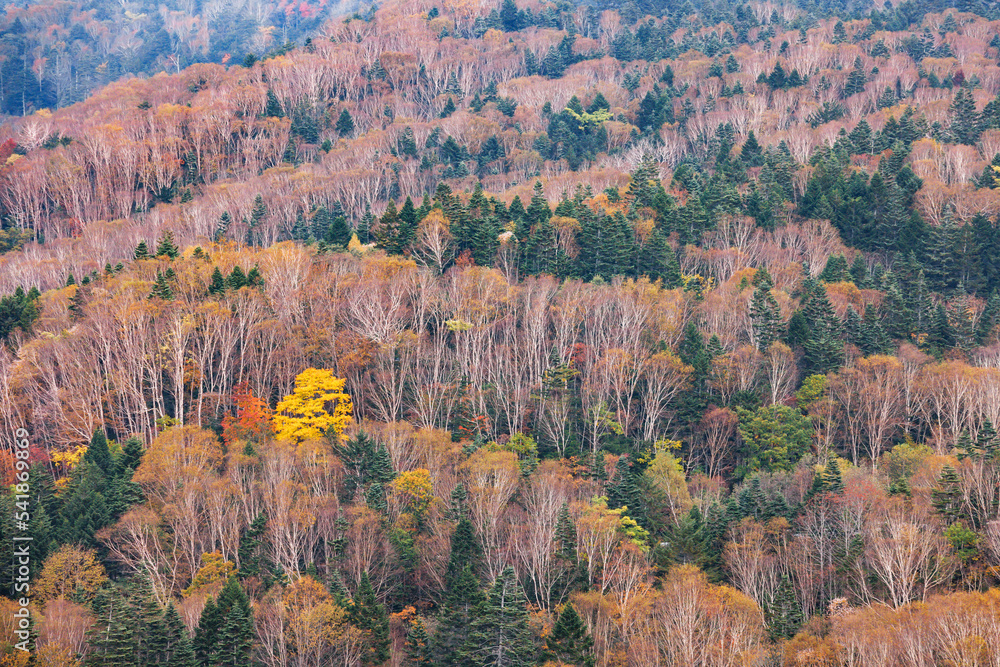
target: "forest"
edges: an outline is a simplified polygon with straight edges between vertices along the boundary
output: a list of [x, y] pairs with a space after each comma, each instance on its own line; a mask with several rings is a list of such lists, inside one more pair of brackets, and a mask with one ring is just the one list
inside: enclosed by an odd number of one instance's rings
[[[208, 1], [174, 9], [119, 6], [100, 17], [87, 2], [52, 2], [51, 29], [35, 21], [49, 3], [5, 10], [26, 44], [64, 29], [158, 30], [175, 11], [206, 17], [206, 42], [166, 68], [159, 50], [79, 82], [72, 71], [35, 78], [33, 87], [73, 82], [73, 91], [10, 108], [0, 131], [0, 471], [0, 666], [675, 667], [925, 667], [996, 664], [1000, 657], [1000, 17], [992, 5], [920, 3], [538, 2], [531, 0], [390, 0], [371, 7], [280, 5], [288, 35], [227, 23]], [[31, 541], [29, 574], [20, 569], [20, 540]]]

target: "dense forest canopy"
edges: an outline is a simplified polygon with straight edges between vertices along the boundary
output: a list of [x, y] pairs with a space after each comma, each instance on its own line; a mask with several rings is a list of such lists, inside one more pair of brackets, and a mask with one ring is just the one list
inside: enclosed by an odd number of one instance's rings
[[0, 661], [12, 665], [686, 666], [992, 665], [1000, 655], [1000, 185], [1000, 20], [993, 5], [928, 3], [385, 1], [371, 8], [317, 3], [205, 3], [45, 2], [7, 8], [0, 37], [2, 111], [20, 116], [0, 127], [0, 477], [0, 579], [17, 583], [15, 535], [31, 536], [31, 658], [14, 644], [18, 595], [0, 598]]
[[353, 0], [307, 0], [302, 2], [258, 0], [185, 0], [113, 2], [106, 0], [38, 0], [7, 4], [0, 20], [0, 113], [26, 115], [35, 111], [65, 106], [84, 99], [94, 89], [128, 76], [151, 76], [160, 72], [177, 72], [194, 63], [251, 62], [261, 55], [280, 52], [316, 33], [326, 20], [361, 7]]

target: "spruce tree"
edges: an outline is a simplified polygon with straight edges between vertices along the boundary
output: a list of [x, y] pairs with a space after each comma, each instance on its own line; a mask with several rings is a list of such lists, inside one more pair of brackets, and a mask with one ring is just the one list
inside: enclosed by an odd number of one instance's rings
[[766, 614], [770, 633], [775, 639], [790, 638], [795, 635], [803, 620], [802, 611], [795, 594], [795, 590], [788, 576], [784, 575], [771, 604], [767, 605]]
[[809, 374], [824, 374], [841, 366], [843, 362], [843, 343], [840, 338], [839, 322], [828, 299], [825, 286], [813, 279], [807, 278], [803, 285], [802, 311], [809, 329], [809, 337], [804, 344], [805, 354], [804, 363]]
[[572, 603], [567, 603], [560, 612], [556, 622], [551, 632], [546, 639], [542, 657], [542, 661], [556, 661], [577, 667], [594, 667], [594, 657], [590, 654], [594, 643], [587, 631], [586, 627]]
[[454, 114], [456, 110], [456, 106], [452, 97], [449, 96], [441, 113], [440, 116], [441, 119], [447, 118]]
[[354, 132], [355, 126], [353, 119], [349, 112], [345, 107], [341, 112], [336, 123], [335, 128], [341, 138], [349, 136]]
[[247, 280], [246, 275], [243, 270], [239, 265], [235, 265], [227, 279], [227, 286], [231, 289], [236, 291], [247, 285]]
[[147, 245], [145, 241], [140, 241], [136, 248], [134, 252], [134, 259], [139, 260], [148, 258], [149, 254]]
[[98, 467], [105, 476], [112, 472], [112, 459], [104, 429], [97, 429], [94, 433], [85, 454], [83, 460]]
[[527, 603], [512, 566], [507, 566], [496, 580], [487, 599], [480, 603], [473, 618], [468, 639], [461, 652], [466, 664], [475, 667], [528, 667], [534, 664], [535, 650], [528, 624]]
[[950, 465], [945, 465], [939, 478], [936, 488], [932, 490], [932, 503], [935, 508], [942, 516], [946, 524], [951, 525], [963, 517], [963, 496], [961, 488], [961, 481], [955, 468]]
[[193, 643], [196, 655], [201, 664], [206, 666], [233, 667], [245, 667], [249, 658], [253, 635], [253, 618], [249, 600], [235, 577], [230, 576], [216, 600], [209, 599], [202, 613]]
[[860, 332], [859, 347], [866, 356], [889, 353], [892, 347], [890, 339], [873, 304], [867, 304], [865, 308], [864, 317]]
[[213, 295], [220, 295], [224, 293], [226, 289], [226, 283], [218, 266], [216, 266], [213, 271], [210, 281], [208, 292]]
[[410, 667], [435, 667], [435, 663], [432, 655], [429, 637], [423, 620], [418, 616], [411, 621], [407, 634], [406, 645], [406, 657], [405, 666]]
[[388, 615], [384, 606], [376, 600], [375, 594], [366, 570], [362, 575], [350, 612], [351, 623], [364, 634], [364, 649], [361, 660], [362, 666], [369, 667], [382, 664], [389, 659], [389, 647], [390, 643]]
[[178, 257], [179, 251], [173, 240], [173, 233], [169, 230], [165, 231], [158, 244], [155, 255], [157, 257], [165, 257], [172, 259]]
[[765, 351], [778, 337], [781, 326], [780, 311], [777, 302], [767, 286], [763, 284], [755, 289], [750, 308], [750, 316], [756, 344], [759, 350]]

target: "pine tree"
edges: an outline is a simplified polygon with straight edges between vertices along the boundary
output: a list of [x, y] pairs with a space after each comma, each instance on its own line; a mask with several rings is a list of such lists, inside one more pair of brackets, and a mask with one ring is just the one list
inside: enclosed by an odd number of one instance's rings
[[535, 650], [528, 625], [527, 602], [512, 566], [507, 566], [494, 583], [488, 598], [479, 605], [471, 625], [469, 637], [461, 652], [466, 664], [475, 667], [528, 667], [534, 664]]
[[542, 661], [558, 661], [565, 664], [580, 667], [594, 667], [594, 657], [590, 655], [593, 643], [582, 620], [571, 603], [567, 603], [560, 612], [552, 631], [546, 638], [542, 657]]
[[389, 621], [385, 606], [377, 602], [374, 591], [370, 583], [367, 570], [362, 575], [350, 612], [351, 623], [363, 633], [365, 646], [361, 659], [362, 665], [367, 667], [384, 663], [389, 657]]
[[214, 240], [217, 242], [221, 241], [225, 236], [231, 224], [232, 220], [228, 211], [224, 211], [221, 215], [216, 231], [214, 235]]
[[140, 241], [135, 250], [134, 255], [134, 259], [139, 260], [143, 259], [147, 259], [149, 255], [148, 249], [145, 241]]

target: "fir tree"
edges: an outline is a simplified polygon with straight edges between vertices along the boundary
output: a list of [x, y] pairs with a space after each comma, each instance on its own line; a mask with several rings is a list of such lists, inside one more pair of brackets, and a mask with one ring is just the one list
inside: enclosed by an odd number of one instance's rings
[[83, 461], [97, 466], [105, 476], [112, 472], [112, 459], [104, 429], [97, 429], [94, 433], [84, 456]]
[[567, 603], [560, 612], [552, 631], [546, 638], [542, 657], [542, 661], [556, 661], [569, 665], [580, 667], [594, 667], [594, 658], [591, 654], [593, 642], [575, 608], [571, 603]]
[[167, 230], [160, 239], [155, 254], [156, 257], [165, 257], [172, 259], [178, 257], [179, 252], [177, 247], [173, 241], [173, 233], [169, 230]]
[[431, 650], [430, 641], [423, 620], [418, 616], [411, 621], [407, 634], [406, 645], [406, 667], [436, 667]]
[[157, 270], [156, 278], [154, 285], [150, 294], [150, 298], [158, 298], [167, 301], [172, 300], [174, 296], [172, 289], [169, 284], [166, 275]]
[[226, 282], [218, 266], [216, 266], [211, 276], [208, 292], [213, 295], [220, 295], [224, 293], [226, 289]]
[[134, 253], [134, 257], [136, 260], [147, 259], [149, 255], [148, 249], [145, 241], [140, 241], [136, 248]]
[[771, 604], [767, 606], [766, 615], [770, 633], [775, 639], [784, 638], [791, 638], [797, 631], [803, 620], [802, 611], [795, 594], [795, 590], [788, 576], [784, 575]]
[[389, 621], [385, 607], [376, 600], [374, 591], [370, 583], [367, 570], [362, 575], [350, 612], [351, 623], [363, 633], [365, 641], [365, 646], [361, 661], [363, 665], [367, 667], [384, 663], [389, 657]]
[[955, 468], [950, 465], [945, 465], [938, 480], [937, 487], [932, 490], [932, 503], [935, 508], [942, 516], [946, 524], [951, 525], [963, 517], [963, 496], [961, 488], [961, 481]]
[[773, 342], [777, 340], [781, 325], [780, 310], [776, 300], [766, 285], [762, 284], [755, 289], [750, 309], [750, 315], [756, 343], [759, 350], [765, 351]]
[[456, 106], [452, 97], [449, 96], [441, 113], [440, 116], [441, 119], [447, 118], [454, 114], [456, 110]]
[[512, 566], [507, 566], [495, 582], [487, 599], [479, 604], [471, 626], [468, 640], [461, 652], [466, 664], [475, 667], [527, 667], [534, 665], [535, 651], [528, 625], [527, 603]]
[[353, 119], [349, 112], [345, 107], [341, 112], [336, 123], [335, 128], [341, 137], [345, 137], [349, 136], [354, 132], [355, 126]]

